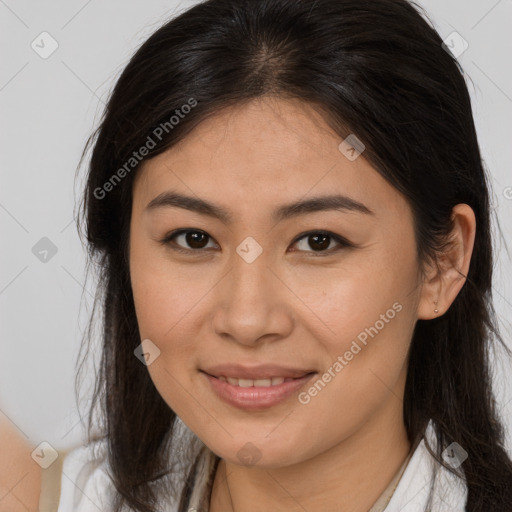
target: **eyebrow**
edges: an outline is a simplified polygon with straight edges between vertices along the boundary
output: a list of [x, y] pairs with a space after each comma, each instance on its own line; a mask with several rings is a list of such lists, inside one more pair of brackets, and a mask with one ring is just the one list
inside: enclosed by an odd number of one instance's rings
[[[369, 215], [376, 215], [371, 209], [362, 203], [343, 195], [329, 195], [315, 197], [305, 200], [301, 200], [278, 207], [272, 214], [272, 219], [277, 222], [304, 214], [322, 211], [332, 210], [361, 213]], [[147, 211], [152, 211], [159, 208], [170, 207], [176, 207], [181, 208], [201, 214], [213, 217], [226, 224], [232, 223], [233, 219], [231, 212], [223, 207], [199, 198], [168, 191], [162, 193], [149, 202], [145, 209]]]

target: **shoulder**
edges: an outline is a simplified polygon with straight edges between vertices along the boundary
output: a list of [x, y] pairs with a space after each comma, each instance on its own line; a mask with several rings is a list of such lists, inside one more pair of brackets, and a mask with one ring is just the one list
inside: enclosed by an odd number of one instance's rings
[[[61, 491], [59, 505], [57, 512], [112, 512], [114, 502], [117, 492], [112, 479], [108, 457], [108, 442], [106, 437], [75, 448], [70, 451], [63, 461], [61, 481]], [[168, 495], [164, 489], [162, 496], [166, 496], [161, 502], [162, 512], [178, 512], [177, 504], [173, 497]], [[128, 512], [126, 505], [122, 510]]]
[[111, 504], [115, 489], [108, 470], [107, 455], [107, 441], [103, 438], [78, 447], [69, 452], [65, 458], [63, 464], [61, 480], [61, 493], [58, 512], [85, 512], [101, 510], [107, 510]]

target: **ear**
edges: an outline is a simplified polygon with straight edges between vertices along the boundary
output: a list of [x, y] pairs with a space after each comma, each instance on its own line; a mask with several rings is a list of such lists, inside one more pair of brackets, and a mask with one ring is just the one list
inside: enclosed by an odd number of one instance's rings
[[476, 220], [472, 208], [466, 204], [457, 204], [452, 211], [453, 228], [449, 236], [449, 242], [445, 250], [437, 256], [435, 264], [431, 266], [424, 279], [417, 311], [418, 319], [426, 320], [438, 317], [446, 313], [465, 283], [469, 269], [471, 257], [473, 251], [476, 229]]

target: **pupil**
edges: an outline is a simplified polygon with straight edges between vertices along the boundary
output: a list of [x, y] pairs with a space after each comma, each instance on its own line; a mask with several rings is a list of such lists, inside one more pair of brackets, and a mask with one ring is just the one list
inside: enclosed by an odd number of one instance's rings
[[202, 248], [201, 242], [200, 238], [205, 238], [205, 234], [204, 233], [196, 232], [190, 232], [186, 234], [186, 240], [190, 247], [197, 248]]
[[[328, 248], [329, 244], [328, 240], [329, 238], [329, 236], [325, 235], [310, 235], [309, 239], [312, 240], [316, 240], [320, 238], [323, 238], [324, 242], [319, 244], [316, 244], [320, 246], [320, 249], [324, 249]], [[318, 242], [313, 242], [312, 247], [312, 248], [316, 248], [313, 246]]]

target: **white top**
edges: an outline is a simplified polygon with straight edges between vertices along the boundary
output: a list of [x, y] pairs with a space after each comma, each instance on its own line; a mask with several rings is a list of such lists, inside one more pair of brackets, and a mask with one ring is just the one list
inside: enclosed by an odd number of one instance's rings
[[[383, 512], [425, 512], [431, 485], [434, 485], [431, 512], [465, 512], [467, 489], [465, 484], [456, 476], [435, 461], [428, 451], [423, 437], [412, 454], [406, 467], [390, 500]], [[110, 512], [115, 489], [108, 473], [108, 465], [106, 461], [106, 441], [104, 439], [73, 449], [64, 460], [61, 486], [61, 494], [58, 512]], [[199, 509], [198, 501], [207, 479], [203, 477], [197, 479], [189, 510]], [[435, 448], [435, 440], [433, 426], [429, 423], [426, 434], [431, 446]], [[177, 502], [173, 500], [164, 505], [163, 512], [178, 512]], [[212, 452], [205, 448], [206, 460], [202, 461], [204, 467], [211, 467]], [[452, 465], [456, 468], [457, 458]]]

